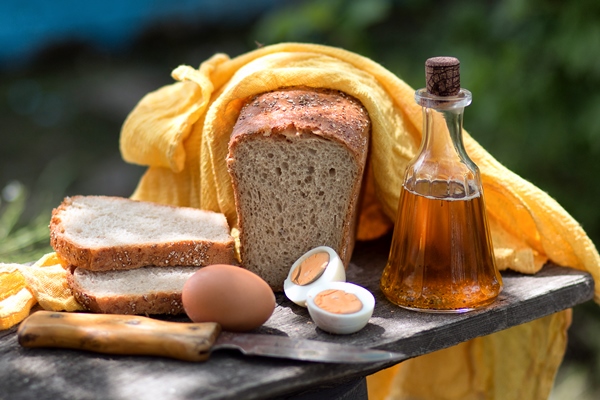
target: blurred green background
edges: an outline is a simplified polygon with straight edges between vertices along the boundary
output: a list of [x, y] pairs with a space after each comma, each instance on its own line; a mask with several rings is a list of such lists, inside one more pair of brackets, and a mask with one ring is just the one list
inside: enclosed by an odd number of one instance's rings
[[[424, 59], [439, 55], [452, 55], [461, 59], [462, 85], [473, 92], [473, 103], [465, 112], [465, 128], [500, 162], [553, 196], [584, 228], [595, 244], [600, 244], [600, 76], [600, 2], [593, 0], [566, 2], [547, 0], [468, 1], [386, 0], [226, 1], [222, 3], [207, 0], [178, 2], [187, 6], [176, 12], [159, 10], [143, 21], [129, 14], [119, 19], [107, 8], [109, 25], [87, 33], [85, 21], [73, 25], [73, 30], [57, 38], [49, 35], [27, 54], [5, 55], [0, 70], [0, 261], [28, 262], [49, 251], [47, 226], [51, 209], [66, 195], [81, 194], [130, 195], [144, 169], [122, 162], [118, 148], [119, 130], [126, 116], [145, 93], [172, 82], [170, 71], [180, 64], [196, 66], [218, 51], [236, 56], [262, 45], [286, 41], [312, 42], [342, 47], [374, 59], [415, 88], [424, 87]], [[575, 308], [567, 354], [555, 385], [552, 399], [600, 399], [600, 307], [590, 302]], [[41, 15], [34, 6], [25, 12], [7, 4], [3, 19], [10, 21], [13, 12], [31, 26], [41, 26], [52, 9]], [[62, 27], [79, 17], [85, 5], [62, 16]], [[20, 33], [0, 30], [0, 36], [16, 41]], [[105, 43], [90, 40], [93, 34], [109, 36]], [[133, 5], [143, 10], [145, 2]]]

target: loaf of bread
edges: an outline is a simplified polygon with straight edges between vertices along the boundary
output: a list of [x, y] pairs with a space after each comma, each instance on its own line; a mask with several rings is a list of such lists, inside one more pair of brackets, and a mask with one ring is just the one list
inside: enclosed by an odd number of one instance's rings
[[181, 295], [184, 284], [191, 275], [197, 271], [199, 267], [145, 267], [131, 270], [115, 271], [93, 271], [72, 267], [67, 277], [68, 284], [76, 300], [86, 309], [93, 312], [113, 314], [167, 314], [176, 315], [184, 312]]
[[227, 165], [232, 181], [240, 235], [240, 253], [242, 266], [258, 274], [276, 291], [281, 291], [290, 267], [306, 251], [322, 245], [334, 248], [347, 267], [354, 247], [356, 217], [362, 180], [366, 162], [371, 124], [367, 111], [359, 101], [339, 91], [298, 87], [294, 87], [261, 94], [249, 99], [241, 111], [230, 138]]
[[229, 227], [223, 214], [184, 207], [177, 207], [108, 196], [75, 196], [65, 198], [61, 205], [53, 210], [50, 226], [50, 242], [58, 256], [70, 265], [93, 271], [124, 270], [150, 266], [193, 266], [200, 267], [212, 264], [222, 263], [229, 264], [236, 263], [234, 239], [231, 237]]

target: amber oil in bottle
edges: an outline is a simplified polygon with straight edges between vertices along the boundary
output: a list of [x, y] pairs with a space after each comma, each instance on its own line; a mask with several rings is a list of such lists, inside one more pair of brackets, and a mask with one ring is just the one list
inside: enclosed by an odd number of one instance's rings
[[502, 280], [495, 264], [492, 243], [486, 216], [482, 185], [478, 168], [467, 155], [462, 142], [462, 125], [464, 108], [471, 103], [471, 92], [460, 88], [459, 60], [449, 57], [437, 57], [426, 61], [427, 88], [418, 90], [415, 95], [416, 100], [423, 108], [424, 129], [420, 152], [408, 165], [400, 195], [399, 204], [389, 257], [381, 278], [381, 290], [390, 301], [404, 308], [428, 312], [463, 312], [477, 309], [494, 302], [502, 288]]

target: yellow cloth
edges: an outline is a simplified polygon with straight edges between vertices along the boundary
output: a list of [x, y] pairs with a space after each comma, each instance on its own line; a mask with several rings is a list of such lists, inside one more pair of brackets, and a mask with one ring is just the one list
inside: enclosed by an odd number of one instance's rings
[[406, 361], [394, 367], [367, 378], [369, 394], [369, 399], [400, 399], [404, 400], [423, 399], [448, 400], [547, 399], [551, 390], [555, 373], [561, 363], [567, 343], [566, 331], [571, 321], [571, 310], [566, 310], [523, 325], [516, 326], [489, 336], [480, 337], [440, 351]]
[[32, 267], [18, 264], [0, 264], [0, 329], [7, 329], [17, 324], [29, 315], [32, 307], [37, 303], [45, 310], [60, 311], [74, 311], [84, 309], [75, 300], [67, 286], [66, 279], [66, 271], [61, 265], [54, 252], [39, 259]]
[[[403, 172], [408, 161], [415, 155], [421, 140], [422, 128], [421, 108], [414, 101], [414, 90], [384, 68], [371, 60], [341, 49], [317, 45], [285, 43], [255, 50], [232, 59], [219, 53], [196, 68], [181, 66], [171, 74], [178, 82], [148, 94], [131, 113], [123, 127], [120, 146], [125, 161], [150, 166], [134, 193], [133, 198], [184, 206], [189, 206], [223, 212], [232, 226], [237, 223], [231, 184], [225, 161], [229, 136], [244, 100], [249, 96], [281, 87], [299, 85], [337, 89], [357, 97], [367, 109], [372, 121], [372, 129], [367, 194], [359, 221], [359, 239], [370, 239], [383, 234], [395, 218]], [[476, 399], [547, 398], [556, 372], [564, 354], [570, 311], [565, 311], [506, 331], [473, 340], [462, 345], [421, 357], [369, 377], [370, 398]], [[576, 221], [548, 195], [508, 170], [494, 159], [465, 132], [464, 139], [466, 150], [480, 167], [497, 260], [501, 268], [510, 268], [526, 273], [536, 273], [547, 260], [590, 272], [597, 282], [600, 277], [600, 258], [594, 245]], [[443, 394], [435, 392], [431, 377], [443, 385]], [[600, 285], [596, 285], [596, 301], [600, 301]]]
[[[199, 69], [183, 65], [172, 72], [177, 82], [146, 95], [125, 121], [120, 144], [123, 157], [129, 162], [150, 166], [133, 194], [134, 198], [182, 206], [189, 206], [223, 212], [232, 226], [237, 222], [231, 185], [225, 162], [228, 140], [244, 99], [251, 95], [285, 86], [299, 85], [337, 89], [357, 97], [368, 110], [372, 123], [372, 132], [366, 195], [359, 221], [359, 239], [372, 239], [386, 232], [395, 216], [404, 168], [417, 150], [421, 140], [422, 122], [421, 108], [413, 101], [414, 90], [377, 63], [342, 49], [308, 44], [285, 43], [261, 48], [232, 59], [219, 53], [202, 64]], [[542, 399], [547, 397], [558, 366], [563, 357], [570, 312], [566, 311], [536, 321], [412, 360], [369, 377], [369, 392], [372, 399], [438, 398], [430, 379], [444, 384], [444, 399], [475, 398], [508, 399], [515, 398]], [[500, 165], [465, 132], [464, 139], [466, 150], [481, 169], [487, 209], [490, 220], [497, 260], [502, 268], [511, 268], [526, 273], [535, 273], [548, 260], [590, 272], [597, 282], [600, 277], [600, 258], [594, 245], [576, 221], [549, 196]], [[51, 289], [49, 308], [69, 303], [66, 288], [58, 284], [58, 293]], [[22, 308], [12, 307], [14, 322], [26, 315], [31, 304], [27, 303]], [[23, 275], [31, 292], [41, 298], [36, 280]], [[12, 294], [1, 302], [17, 298], [19, 284], [10, 283]], [[595, 300], [600, 302], [600, 285], [596, 284]], [[51, 299], [60, 294], [64, 300], [55, 305]], [[51, 280], [64, 283], [64, 275]]]
[[[123, 157], [128, 162], [150, 166], [132, 197], [175, 205], [188, 206], [223, 212], [232, 227], [237, 221], [231, 183], [225, 161], [229, 136], [243, 102], [248, 96], [285, 86], [299, 85], [337, 89], [357, 97], [367, 109], [372, 121], [369, 185], [373, 187], [372, 196], [366, 199], [362, 217], [367, 211], [370, 218], [362, 218], [359, 224], [359, 238], [373, 238], [374, 220], [380, 219], [384, 225], [394, 220], [405, 166], [415, 154], [420, 144], [422, 127], [421, 107], [414, 102], [414, 89], [387, 70], [371, 60], [339, 48], [308, 44], [286, 43], [261, 48], [232, 59], [220, 53], [206, 61], [197, 69], [182, 65], [171, 73], [178, 82], [146, 95], [129, 115], [123, 127], [120, 144]], [[551, 197], [500, 164], [464, 131], [465, 149], [481, 170], [487, 210], [500, 265], [526, 273], [537, 272], [546, 260], [590, 272], [597, 282], [600, 278], [600, 257], [594, 245], [579, 224]], [[600, 285], [596, 285], [595, 300], [600, 302]]]

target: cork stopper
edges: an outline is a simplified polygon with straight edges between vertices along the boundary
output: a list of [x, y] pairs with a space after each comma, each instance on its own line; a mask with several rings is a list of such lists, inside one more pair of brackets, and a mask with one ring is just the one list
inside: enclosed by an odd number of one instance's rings
[[427, 59], [425, 64], [426, 76], [426, 88], [428, 93], [438, 96], [456, 96], [460, 90], [460, 62], [457, 58], [451, 57], [435, 57]]

